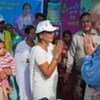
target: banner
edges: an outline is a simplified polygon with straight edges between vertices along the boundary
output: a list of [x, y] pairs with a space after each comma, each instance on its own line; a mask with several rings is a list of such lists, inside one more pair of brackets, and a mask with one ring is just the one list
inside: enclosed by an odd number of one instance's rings
[[80, 8], [81, 14], [85, 12], [89, 12], [96, 4], [100, 3], [100, 0], [81, 0], [80, 4]]
[[48, 10], [47, 15], [47, 19], [54, 23], [58, 23], [58, 25], [61, 21], [61, 3], [48, 3]]
[[79, 24], [80, 9], [80, 0], [62, 0], [61, 6], [62, 12], [61, 10], [62, 13], [61, 15], [62, 21], [61, 25], [62, 23], [62, 33], [66, 30], [70, 30], [72, 33], [73, 34], [80, 29]]
[[22, 5], [25, 3], [29, 3], [31, 5], [32, 9], [31, 8], [31, 13], [33, 16], [38, 12], [44, 12], [42, 11], [43, 9], [43, 0], [0, 0], [0, 13], [4, 18], [6, 23], [9, 23], [14, 24], [15, 19], [20, 15], [22, 14]]

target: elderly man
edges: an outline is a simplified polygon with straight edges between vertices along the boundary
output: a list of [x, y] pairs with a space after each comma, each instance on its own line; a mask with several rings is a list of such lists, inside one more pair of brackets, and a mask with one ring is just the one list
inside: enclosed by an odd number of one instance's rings
[[[100, 60], [99, 62], [100, 58], [100, 54], [99, 53], [100, 49], [100, 45], [98, 47], [97, 44], [94, 45], [90, 36], [86, 36], [84, 39], [84, 43], [85, 53], [87, 56], [86, 55], [82, 68], [81, 72], [82, 70], [82, 75], [84, 79], [86, 82], [87, 83], [92, 86], [88, 86], [88, 84], [86, 87], [85, 96], [84, 100], [92, 100], [93, 97], [93, 100], [100, 100], [100, 90], [98, 90], [100, 85], [100, 80], [99, 82], [100, 77], [99, 79], [100, 73], [99, 69], [100, 63], [99, 64]], [[97, 4], [91, 12], [91, 16], [92, 22], [95, 24], [93, 24], [95, 29], [97, 30], [99, 36], [100, 34], [100, 3], [98, 4]], [[100, 42], [99, 40], [98, 44], [100, 44]], [[92, 75], [90, 74], [93, 73]], [[93, 63], [94, 62], [96, 63]]]
[[85, 83], [83, 79], [82, 80], [81, 71], [81, 67], [83, 63], [83, 60], [85, 56], [84, 48], [83, 43], [84, 45], [84, 37], [87, 33], [90, 37], [91, 36], [92, 39], [94, 44], [98, 43], [99, 40], [100, 42], [100, 38], [97, 33], [96, 30], [92, 29], [92, 26], [91, 17], [89, 13], [83, 13], [80, 17], [80, 19], [81, 31], [77, 32], [73, 37], [72, 42], [70, 48], [68, 52], [68, 57], [66, 65], [67, 65], [67, 68], [66, 72], [67, 76], [69, 76], [74, 65], [74, 77], [73, 81], [74, 79], [73, 88], [73, 100], [83, 100], [84, 96], [85, 87]]

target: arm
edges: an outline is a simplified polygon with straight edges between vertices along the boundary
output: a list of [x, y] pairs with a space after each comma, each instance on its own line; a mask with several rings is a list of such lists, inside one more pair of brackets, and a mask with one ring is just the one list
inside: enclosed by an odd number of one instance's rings
[[46, 62], [38, 66], [41, 71], [46, 78], [49, 78], [52, 74], [55, 69], [57, 64], [57, 61], [54, 57], [49, 65], [47, 62]]
[[[14, 24], [14, 28], [15, 30], [18, 34], [19, 35], [22, 37], [23, 35], [24, 37], [23, 31], [22, 33], [23, 26], [23, 22], [22, 24], [23, 20], [23, 17], [21, 16], [19, 16], [16, 20]], [[19, 23], [19, 21], [20, 21], [20, 22]]]
[[3, 72], [0, 72], [0, 82], [5, 79], [7, 79], [10, 74], [11, 76], [11, 69], [9, 68], [5, 68], [1, 71]]
[[100, 73], [99, 68], [100, 70], [99, 66], [100, 66], [99, 58], [100, 60], [100, 54], [98, 52], [100, 49], [100, 48], [95, 49], [97, 48], [93, 46], [93, 44], [92, 40], [90, 36], [86, 35], [84, 39], [84, 47], [86, 56], [84, 60], [84, 63], [83, 63], [81, 71], [83, 79], [87, 82], [85, 83], [87, 83], [93, 86], [100, 84], [99, 83], [99, 78], [98, 74]]
[[[49, 65], [49, 63], [48, 63], [44, 55], [44, 58], [42, 55], [41, 57], [43, 58], [40, 58], [40, 55], [43, 53], [39, 54], [37, 52], [38, 57], [35, 58], [37, 59], [35, 59], [38, 64], [38, 66], [42, 73], [46, 78], [49, 78], [51, 76], [55, 69], [57, 65], [59, 56], [60, 56], [63, 50], [63, 45], [62, 41], [59, 41], [55, 47], [53, 51], [54, 54], [52, 59]], [[39, 64], [41, 63], [38, 63], [39, 58], [41, 60], [42, 59], [45, 58], [43, 62], [44, 63]]]
[[92, 86], [94, 86], [98, 84], [99, 84], [98, 81], [98, 80], [97, 77], [98, 79], [97, 74], [100, 72], [98, 71], [97, 73], [98, 68], [99, 70], [100, 63], [96, 61], [97, 62], [93, 61], [93, 57], [90, 55], [89, 55], [85, 57], [84, 62], [82, 66], [81, 71], [82, 76], [86, 83]]
[[100, 91], [98, 91], [96, 92], [91, 94], [91, 96], [100, 96]]
[[12, 73], [11, 68], [7, 67], [9, 68], [3, 68], [3, 72], [4, 71], [6, 75], [11, 75]]

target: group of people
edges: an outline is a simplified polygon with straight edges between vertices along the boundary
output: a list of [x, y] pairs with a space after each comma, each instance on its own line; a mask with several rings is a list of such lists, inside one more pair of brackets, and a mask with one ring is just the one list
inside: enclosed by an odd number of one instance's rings
[[[30, 4], [26, 3], [22, 6], [23, 14], [20, 18], [19, 16], [14, 25], [15, 29], [15, 31], [12, 25], [8, 23], [4, 26], [5, 21], [3, 17], [1, 15], [0, 18], [0, 96], [1, 100], [8, 100], [9, 96], [13, 93], [13, 88], [10, 86], [9, 81], [10, 76], [15, 76], [19, 89], [19, 95], [17, 99], [22, 100], [55, 100], [59, 98], [63, 100], [99, 100], [100, 98], [100, 81], [99, 77], [100, 71], [99, 71], [100, 43], [100, 12], [99, 7], [100, 9], [100, 3], [96, 5], [94, 9], [89, 14], [88, 12], [84, 13], [80, 16], [80, 20], [81, 30], [77, 32], [72, 36], [70, 31], [68, 30], [64, 32], [62, 39], [58, 39], [54, 43], [54, 34], [57, 29], [58, 31], [58, 27], [53, 26], [49, 20], [46, 20], [44, 15], [40, 13], [36, 14], [35, 18], [31, 15], [29, 13], [31, 9], [31, 8]], [[72, 93], [72, 97], [68, 98], [67, 92], [70, 92], [71, 95]], [[67, 89], [71, 84], [71, 92]], [[36, 36], [38, 40], [37, 42], [36, 40]]]

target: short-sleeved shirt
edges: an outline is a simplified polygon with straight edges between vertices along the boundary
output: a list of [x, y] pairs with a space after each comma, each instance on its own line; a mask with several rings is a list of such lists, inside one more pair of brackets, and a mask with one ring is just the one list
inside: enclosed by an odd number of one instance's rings
[[42, 73], [39, 68], [38, 65], [45, 63], [43, 62], [48, 62], [50, 65], [53, 55], [53, 51], [52, 53], [53, 49], [53, 45], [50, 44], [48, 47], [48, 51], [47, 52], [44, 50], [39, 46], [34, 46], [32, 49], [31, 55], [30, 58], [30, 67], [31, 75], [30, 73], [31, 85], [31, 89], [33, 97], [34, 100], [37, 100], [41, 98], [46, 97], [50, 100], [55, 100], [56, 98], [56, 89], [58, 77], [57, 68], [56, 68], [50, 77], [51, 78], [46, 78]]

